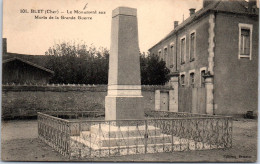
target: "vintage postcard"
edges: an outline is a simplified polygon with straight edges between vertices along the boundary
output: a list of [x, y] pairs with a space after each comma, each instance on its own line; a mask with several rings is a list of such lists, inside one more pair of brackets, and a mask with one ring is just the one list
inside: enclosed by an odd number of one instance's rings
[[3, 0], [2, 53], [1, 122], [1, 161], [43, 161], [148, 162], [257, 162], [258, 88], [259, 0], [61, 0]]

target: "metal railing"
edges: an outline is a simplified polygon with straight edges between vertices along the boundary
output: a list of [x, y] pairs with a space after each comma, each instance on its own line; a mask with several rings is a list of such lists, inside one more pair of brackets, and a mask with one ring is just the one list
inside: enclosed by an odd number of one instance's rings
[[70, 157], [71, 152], [70, 145], [70, 139], [71, 133], [70, 126], [70, 122], [67, 120], [56, 117], [46, 114], [38, 112], [38, 137], [43, 141], [66, 157]]
[[196, 113], [180, 112], [176, 112], [164, 111], [159, 111], [149, 110], [145, 111], [145, 113], [146, 118], [147, 117], [156, 118], [174, 118], [191, 117], [224, 117], [226, 116], [216, 115], [200, 114]]
[[39, 138], [51, 146], [62, 154], [71, 158], [90, 158], [135, 154], [137, 154], [164, 152], [183, 151], [196, 150], [211, 149], [228, 148], [232, 147], [232, 118], [223, 116], [207, 117], [194, 117], [164, 118], [150, 118], [142, 120], [88, 120], [84, 119], [74, 120], [66, 120], [42, 113], [38, 113], [38, 118]]
[[104, 117], [105, 115], [105, 111], [101, 109], [100, 110], [90, 111], [48, 111], [43, 113], [60, 118], [69, 119], [77, 119], [86, 118], [84, 119], [95, 118]]

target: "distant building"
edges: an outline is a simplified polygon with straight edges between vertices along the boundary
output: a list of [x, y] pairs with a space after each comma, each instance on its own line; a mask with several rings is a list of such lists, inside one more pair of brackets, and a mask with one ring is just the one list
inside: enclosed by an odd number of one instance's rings
[[[6, 39], [4, 37], [3, 42], [3, 58], [9, 57], [7, 59], [3, 59], [2, 72], [2, 83], [5, 84], [27, 84], [42, 85], [47, 84], [52, 76], [53, 76], [54, 72], [37, 64], [31, 62], [17, 57], [12, 57], [7, 51], [6, 43]], [[27, 55], [18, 54], [21, 56], [25, 56]]]
[[174, 29], [164, 38], [148, 50], [152, 54], [157, 54], [165, 61], [168, 68], [173, 72], [179, 73], [179, 106], [178, 110], [186, 112], [199, 113], [230, 114], [243, 114], [247, 111], [253, 111], [257, 112], [258, 82], [258, 23], [258, 9], [256, 6], [256, 0], [249, 0], [249, 2], [242, 0], [233, 1], [219, 0], [203, 0], [203, 8], [196, 12], [195, 9], [190, 9], [190, 17], [178, 26], [178, 21], [174, 21]]
[[18, 58], [12, 58], [10, 59], [4, 60], [3, 63], [2, 83], [5, 84], [9, 83], [10, 85], [11, 83], [18, 84], [36, 84], [38, 85], [47, 84], [54, 73], [54, 72], [50, 70], [25, 60]]

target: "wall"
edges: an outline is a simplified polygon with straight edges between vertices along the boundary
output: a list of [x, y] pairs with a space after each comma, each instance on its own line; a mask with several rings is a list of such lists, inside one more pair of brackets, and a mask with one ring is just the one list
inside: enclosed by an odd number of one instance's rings
[[[179, 43], [177, 48], [178, 54], [178, 70], [180, 73], [185, 72], [185, 86], [189, 88], [189, 82], [190, 78], [189, 71], [191, 70], [195, 70], [195, 74], [194, 78], [195, 82], [195, 87], [200, 87], [200, 68], [209, 66], [208, 65], [208, 39], [209, 35], [208, 31], [209, 25], [209, 16], [204, 16], [199, 20], [194, 22], [178, 33], [178, 40], [180, 43], [180, 39], [184, 36], [186, 36], [186, 53], [185, 64], [181, 64], [180, 60], [180, 45]], [[195, 48], [196, 46], [195, 56], [195, 60], [190, 62], [189, 57], [189, 49], [190, 43], [189, 45], [190, 39], [189, 40], [190, 33], [193, 31], [197, 32], [196, 33], [196, 41]]]
[[[188, 25], [184, 28], [180, 30], [175, 34], [168, 39], [157, 45], [151, 49], [151, 53], [158, 54], [158, 50], [161, 49], [163, 55], [163, 50], [166, 45], [169, 50], [171, 43], [174, 43], [174, 54], [168, 53], [168, 59], [164, 59], [170, 61], [173, 55], [173, 60], [175, 68], [171, 69], [172, 72], [176, 70], [180, 73], [185, 73], [185, 87], [180, 86], [178, 91], [179, 93], [179, 106], [178, 110], [182, 112], [205, 113], [206, 107], [205, 102], [206, 104], [205, 97], [205, 88], [201, 86], [201, 73], [200, 75], [201, 68], [206, 68], [207, 71], [208, 63], [208, 48], [209, 42], [208, 44], [209, 32], [208, 33], [209, 26], [209, 15], [205, 15]], [[180, 50], [180, 39], [186, 36], [186, 54], [185, 63], [181, 65]], [[190, 34], [195, 32], [195, 60], [190, 62]], [[190, 88], [190, 76], [189, 74], [191, 70], [194, 70], [194, 88]], [[177, 54], [177, 69], [176, 66], [176, 52]]]
[[[150, 51], [151, 54], [158, 54], [159, 49], [161, 49], [163, 55], [163, 50], [166, 45], [168, 48], [168, 55], [166, 60], [171, 61], [173, 61], [173, 68], [170, 68], [171, 72], [175, 71], [176, 69], [176, 50], [177, 52], [177, 71], [182, 72], [186, 72], [185, 83], [186, 87], [188, 85], [189, 75], [189, 71], [195, 69], [195, 85], [196, 87], [200, 87], [200, 68], [209, 66], [208, 65], [208, 39], [209, 33], [208, 35], [209, 21], [209, 17], [210, 16], [206, 15], [197, 20], [188, 25], [183, 29], [178, 31], [178, 33], [165, 40], [161, 43], [157, 45], [153, 48]], [[193, 31], [197, 32], [196, 33], [196, 46], [195, 44], [196, 49], [195, 60], [190, 62], [189, 57], [189, 44], [190, 38], [189, 40], [190, 33]], [[186, 63], [181, 65], [180, 58], [180, 39], [184, 36], [186, 36]], [[172, 43], [174, 43], [174, 54], [169, 51], [171, 42]], [[176, 41], [177, 38], [177, 43]]]
[[50, 77], [52, 76], [51, 73], [47, 72], [32, 66], [28, 64], [22, 62], [18, 60], [14, 60], [3, 64], [3, 84], [8, 83], [14, 83], [18, 84], [19, 83], [24, 84], [22, 83], [43, 84], [47, 84], [49, 80]]
[[[49, 86], [36, 86], [32, 87], [27, 85], [27, 91], [25, 86], [4, 86], [2, 94], [2, 113], [4, 117], [28, 116], [35, 116], [38, 111], [52, 111], [58, 110], [62, 111], [71, 110], [87, 110], [91, 111], [96, 110], [104, 110], [105, 98], [107, 94], [105, 85], [97, 86], [85, 86], [81, 87], [75, 86], [55, 86], [57, 87]], [[167, 88], [163, 86], [142, 86], [142, 94], [144, 98], [144, 110], [154, 110], [154, 100], [155, 96], [154, 94], [154, 90], [160, 88]], [[41, 88], [45, 88], [44, 90]]]
[[[215, 114], [223, 114], [227, 115], [232, 114], [244, 114], [250, 110], [257, 111], [258, 70], [258, 18], [250, 18], [246, 16], [226, 14], [222, 13], [218, 13], [216, 16], [215, 42], [215, 56], [214, 63], [215, 61], [214, 74], [214, 92]], [[238, 44], [239, 32], [238, 23], [244, 23], [253, 24], [253, 45], [252, 60], [244, 58], [242, 59], [238, 59]]]

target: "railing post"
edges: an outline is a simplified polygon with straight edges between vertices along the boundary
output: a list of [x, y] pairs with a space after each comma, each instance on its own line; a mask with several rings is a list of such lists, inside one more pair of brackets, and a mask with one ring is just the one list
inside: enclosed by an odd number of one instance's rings
[[129, 121], [127, 121], [127, 154], [129, 154]]
[[[102, 130], [101, 127], [101, 123], [99, 121], [99, 133], [98, 131], [99, 135], [98, 133], [99, 140], [101, 138], [101, 134]], [[101, 155], [101, 146], [99, 144], [99, 158]]]
[[37, 120], [38, 132], [38, 138], [40, 138], [40, 132], [39, 134], [40, 128], [39, 124], [40, 126], [39, 121], [40, 116], [39, 118], [39, 112], [37, 112]]
[[230, 118], [231, 124], [231, 135], [230, 133], [231, 137], [230, 136], [231, 139], [231, 149], [232, 147], [232, 143], [233, 129], [233, 118]]
[[71, 142], [70, 144], [71, 130], [70, 123], [67, 123], [68, 130], [68, 134], [67, 137], [68, 135], [67, 140], [68, 149], [67, 147], [68, 151], [67, 149], [68, 153], [69, 159], [71, 159]]
[[[90, 152], [90, 158], [91, 156], [91, 155], [92, 151], [91, 153], [92, 147], [92, 142], [91, 144], [92, 140], [92, 136], [90, 132], [90, 150], [89, 148]], [[90, 122], [90, 129], [91, 131], [92, 122]]]
[[110, 142], [110, 136], [111, 136], [110, 132], [111, 134], [110, 130], [112, 130], [110, 128], [111, 124], [110, 126], [111, 122], [110, 120], [109, 123], [109, 130], [108, 134], [109, 138], [109, 157], [111, 152], [110, 151], [110, 147], [111, 143]]
[[79, 120], [79, 136], [80, 136], [82, 129], [82, 122], [83, 121]]
[[147, 120], [145, 120], [145, 134], [144, 138], [145, 144], [145, 155], [147, 152], [147, 143], [148, 135], [148, 131]]
[[173, 148], [174, 143], [173, 136], [173, 126], [174, 128], [173, 124], [173, 120], [171, 120], [171, 141], [172, 153], [174, 150], [174, 146]]

